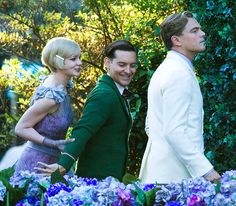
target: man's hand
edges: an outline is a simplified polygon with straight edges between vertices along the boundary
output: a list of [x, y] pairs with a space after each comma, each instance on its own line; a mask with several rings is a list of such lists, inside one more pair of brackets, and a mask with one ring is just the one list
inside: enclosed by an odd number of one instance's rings
[[47, 164], [42, 162], [38, 162], [38, 165], [40, 165], [43, 167], [37, 167], [33, 168], [38, 172], [41, 172], [40, 175], [45, 176], [49, 176], [58, 169], [59, 169], [59, 171], [63, 176], [66, 172], [66, 169], [62, 166], [56, 163], [52, 164]]
[[74, 139], [62, 140], [53, 140], [45, 137], [43, 140], [43, 145], [53, 148], [60, 149], [58, 150], [63, 151], [64, 148], [66, 144], [73, 142], [75, 139], [73, 138]]
[[204, 176], [205, 179], [212, 182], [215, 180], [219, 180], [221, 177], [217, 171], [213, 169], [210, 173]]

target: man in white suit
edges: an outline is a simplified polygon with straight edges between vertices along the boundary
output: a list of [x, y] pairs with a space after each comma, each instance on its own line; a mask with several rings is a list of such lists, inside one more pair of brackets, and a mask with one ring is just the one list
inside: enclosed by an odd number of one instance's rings
[[146, 123], [146, 130], [149, 137], [146, 149], [143, 158], [139, 177], [142, 182], [149, 183], [157, 182], [162, 183], [180, 182], [184, 179], [204, 176], [207, 180], [212, 181], [221, 177], [214, 169], [212, 165], [204, 155], [203, 128], [203, 103], [201, 91], [191, 63], [196, 54], [205, 50], [205, 34], [201, 29], [200, 25], [190, 12], [185, 11], [177, 14], [173, 14], [167, 17], [165, 21], [161, 24], [161, 35], [168, 52], [165, 59], [152, 76], [148, 90], [148, 107]]

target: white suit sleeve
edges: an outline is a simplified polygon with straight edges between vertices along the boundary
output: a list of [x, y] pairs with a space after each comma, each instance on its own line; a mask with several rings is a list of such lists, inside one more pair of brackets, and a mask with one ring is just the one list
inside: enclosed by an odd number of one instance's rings
[[145, 131], [147, 135], [148, 137], [149, 135], [149, 119], [147, 114], [145, 121]]
[[164, 86], [162, 90], [163, 100], [163, 115], [164, 119], [163, 123], [164, 129], [164, 134], [167, 141], [175, 152], [177, 153], [178, 157], [183, 163], [193, 178], [194, 177], [201, 176], [205, 174], [210, 171], [213, 167], [209, 161], [200, 150], [197, 145], [194, 144], [189, 135], [188, 130], [188, 117], [190, 106], [192, 102], [192, 95], [194, 91], [193, 88], [194, 81], [192, 76], [183, 72], [182, 74], [174, 75], [171, 78], [171, 83], [170, 81]]

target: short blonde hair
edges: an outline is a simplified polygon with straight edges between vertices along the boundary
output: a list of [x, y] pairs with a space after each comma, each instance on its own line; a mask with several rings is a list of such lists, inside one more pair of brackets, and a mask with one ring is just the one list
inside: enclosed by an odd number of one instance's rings
[[43, 64], [47, 66], [52, 72], [54, 72], [58, 69], [64, 69], [64, 61], [56, 56], [57, 55], [65, 59], [70, 57], [74, 55], [79, 53], [81, 50], [80, 51], [80, 46], [73, 40], [63, 37], [55, 37], [48, 41], [45, 47], [43, 48], [42, 55], [41, 59]]

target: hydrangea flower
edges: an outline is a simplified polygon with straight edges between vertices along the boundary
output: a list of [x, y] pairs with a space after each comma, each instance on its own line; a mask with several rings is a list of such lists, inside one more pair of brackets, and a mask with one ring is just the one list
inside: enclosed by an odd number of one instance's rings
[[6, 193], [6, 188], [2, 182], [1, 180], [0, 183], [0, 201], [3, 201]]
[[171, 191], [166, 188], [165, 186], [161, 186], [161, 189], [156, 192], [156, 199], [155, 197], [156, 203], [165, 203], [171, 200], [172, 196]]
[[125, 205], [126, 206], [130, 206], [135, 205], [135, 200], [130, 191], [131, 190], [125, 189], [118, 189], [117, 194], [117, 200], [111, 205], [116, 206], [121, 206]]
[[206, 204], [203, 198], [195, 194], [193, 194], [189, 199], [188, 197], [187, 206], [206, 206]]
[[233, 171], [228, 171], [223, 174], [221, 179], [220, 182], [220, 193], [216, 194], [213, 201], [214, 201], [214, 206], [221, 206], [236, 205], [236, 170], [231, 170]]
[[24, 186], [29, 179], [32, 179], [33, 180], [37, 178], [35, 173], [31, 173], [28, 171], [22, 171], [18, 173], [16, 173], [11, 177], [9, 181], [12, 186], [15, 187], [21, 188], [24, 187]]
[[[133, 184], [126, 185], [123, 183], [112, 177], [108, 177], [102, 180], [98, 180], [94, 178], [82, 178], [75, 175], [71, 176], [66, 175], [64, 176], [69, 186], [59, 182], [54, 184], [50, 184], [50, 177], [43, 177], [37, 174], [24, 171], [10, 178], [10, 184], [15, 188], [22, 188], [26, 186], [27, 191], [23, 199], [17, 202], [16, 206], [40, 206], [41, 197], [44, 197], [43, 206], [86, 206], [90, 205], [97, 206], [140, 206], [139, 198], [136, 202], [136, 195], [141, 191], [136, 191], [137, 185], [143, 192], [143, 194], [154, 195], [155, 206], [227, 206], [236, 205], [236, 170], [228, 171], [223, 174], [219, 184], [212, 183], [202, 178], [196, 178], [184, 180], [180, 183], [173, 183], [164, 185], [152, 184], [144, 184], [138, 181]], [[7, 189], [0, 180], [0, 202], [4, 200]], [[46, 190], [44, 193], [40, 187], [43, 186]], [[155, 189], [152, 194], [149, 190]], [[145, 202], [145, 197], [144, 199], [140, 200]]]
[[83, 205], [83, 201], [79, 200], [80, 199], [73, 198], [73, 193], [72, 195], [69, 191], [61, 190], [56, 195], [49, 197], [48, 196], [47, 206], [76, 206]]
[[[30, 206], [31, 205], [37, 205], [36, 201], [40, 201], [40, 200], [42, 193], [43, 192], [39, 186], [40, 185], [44, 185], [49, 186], [50, 182], [50, 177], [43, 177], [33, 172], [25, 171], [20, 171], [19, 173], [15, 174], [11, 177], [9, 181], [12, 186], [16, 188], [23, 188], [28, 181], [28, 184], [27, 191], [25, 195], [25, 199], [21, 200], [24, 202], [24, 205], [27, 205], [28, 202]], [[19, 202], [20, 205], [23, 202]], [[33, 202], [35, 203], [30, 203]]]
[[195, 178], [184, 180], [179, 184], [169, 184], [164, 186], [160, 186], [160, 190], [156, 192], [156, 205], [171, 205], [180, 204], [190, 206], [221, 206], [236, 205], [236, 170], [233, 171], [228, 171], [223, 174], [220, 183], [219, 193], [217, 195], [216, 190], [218, 186], [214, 183], [207, 181], [203, 178]]
[[16, 206], [32, 206], [32, 205], [36, 206], [40, 206], [40, 200], [36, 197], [26, 197], [24, 198], [17, 203]]
[[143, 187], [144, 192], [145, 191], [148, 191], [157, 187], [157, 185], [153, 184], [145, 184]]
[[164, 206], [183, 206], [185, 205], [181, 205], [183, 204], [178, 201], [171, 201], [167, 203], [166, 202]]
[[[44, 195], [46, 203], [48, 203], [49, 202], [51, 198], [49, 197], [55, 197], [56, 199], [56, 195], [61, 192], [62, 194], [64, 191], [68, 193], [72, 191], [72, 189], [71, 188], [66, 186], [65, 184], [61, 183], [56, 183], [54, 184], [49, 186], [49, 189], [48, 187]], [[61, 198], [61, 201], [64, 201], [64, 198]]]
[[73, 188], [77, 186], [77, 187], [84, 186], [92, 185], [95, 186], [98, 184], [98, 180], [95, 178], [85, 178], [79, 177], [76, 175], [73, 176], [68, 178], [67, 175], [65, 178], [70, 186]]
[[200, 178], [195, 178], [191, 179], [183, 180], [182, 184], [183, 190], [183, 194], [185, 199], [187, 199], [187, 203], [190, 206], [194, 205], [194, 206], [198, 203], [204, 206], [205, 205], [209, 205], [211, 204], [216, 193], [215, 186], [216, 188], [216, 184], [210, 183], [212, 182], [207, 181], [202, 177], [198, 177]]

